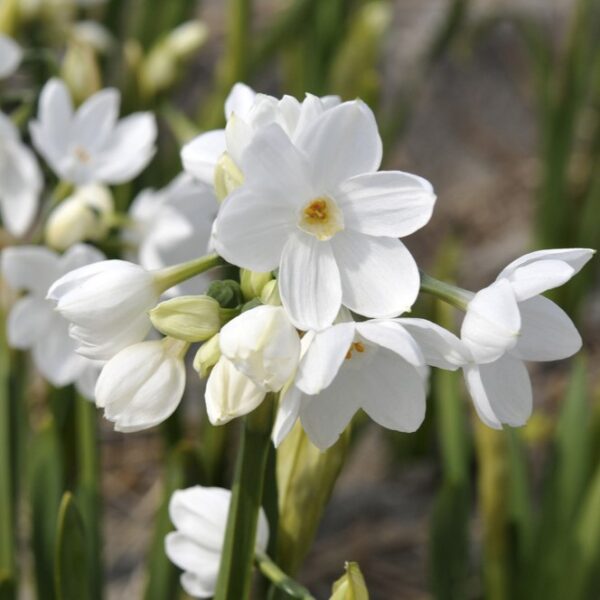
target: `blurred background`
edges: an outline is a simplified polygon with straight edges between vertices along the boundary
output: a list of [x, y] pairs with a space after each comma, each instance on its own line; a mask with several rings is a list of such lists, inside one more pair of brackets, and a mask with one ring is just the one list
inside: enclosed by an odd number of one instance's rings
[[[474, 291], [490, 283], [505, 264], [529, 250], [553, 247], [600, 247], [600, 2], [589, 0], [114, 0], [75, 5], [57, 0], [1, 0], [0, 28], [17, 36], [27, 47], [58, 50], [48, 61], [39, 60], [39, 81], [59, 72], [80, 98], [108, 84], [124, 91], [124, 111], [155, 110], [162, 128], [158, 156], [136, 183], [115, 190], [123, 208], [140, 188], [165, 186], [181, 169], [178, 148], [196, 133], [224, 125], [223, 101], [236, 80], [273, 95], [338, 94], [347, 99], [362, 97], [375, 111], [385, 146], [384, 167], [418, 173], [432, 182], [439, 198], [431, 224], [406, 241], [424, 270]], [[533, 366], [535, 414], [526, 428], [498, 432], [487, 429], [474, 418], [459, 373], [434, 373], [425, 425], [414, 435], [393, 434], [359, 419], [354, 427], [349, 455], [307, 560], [297, 576], [319, 599], [327, 597], [346, 560], [358, 561], [374, 600], [459, 599], [600, 599], [600, 294], [597, 259], [552, 297], [574, 317], [584, 339], [584, 350], [575, 360]], [[186, 464], [199, 440], [209, 439], [225, 448], [224, 459], [203, 456], [203, 482], [227, 484], [235, 449], [236, 423], [215, 432], [203, 419], [200, 382], [164, 429], [121, 436], [103, 422], [100, 429], [104, 550], [108, 599], [180, 598], [175, 576], [161, 557], [167, 491], [191, 481]], [[163, 51], [170, 32], [190, 19], [202, 22], [193, 50], [170, 57]], [[414, 316], [433, 317], [456, 332], [458, 314], [426, 298], [414, 309]], [[33, 569], [30, 552], [23, 543], [23, 569]], [[105, 30], [81, 29], [81, 20], [99, 22]], [[43, 409], [31, 425], [44, 433]], [[28, 532], [29, 514], [24, 514], [22, 530]]]

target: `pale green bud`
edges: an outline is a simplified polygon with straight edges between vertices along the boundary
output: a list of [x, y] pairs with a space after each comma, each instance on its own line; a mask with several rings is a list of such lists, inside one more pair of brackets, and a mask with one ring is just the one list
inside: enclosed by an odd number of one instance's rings
[[220, 358], [221, 354], [219, 338], [219, 334], [218, 333], [201, 345], [194, 358], [193, 367], [201, 378], [206, 378], [209, 374], [211, 370], [216, 364]]
[[257, 272], [244, 269], [240, 269], [240, 283], [242, 292], [246, 301], [261, 296], [261, 293], [266, 284], [273, 279], [272, 272]]
[[61, 67], [60, 76], [65, 82], [70, 91], [75, 103], [79, 104], [101, 89], [102, 85], [100, 71], [94, 50], [89, 45], [81, 43], [77, 41], [72, 40], [67, 44], [67, 49]]
[[223, 309], [238, 309], [243, 302], [243, 299], [240, 284], [233, 280], [219, 280], [211, 283], [207, 291], [207, 295], [215, 299]]
[[166, 49], [172, 53], [177, 58], [182, 60], [194, 54], [206, 41], [208, 37], [208, 29], [205, 23], [197, 20], [193, 20], [181, 24], [169, 33], [164, 42]]
[[333, 584], [332, 595], [329, 600], [369, 600], [369, 595], [364, 578], [357, 563], [348, 561], [345, 565], [346, 573]]
[[263, 287], [260, 297], [262, 303], [266, 305], [281, 306], [282, 304], [277, 280], [273, 279]]
[[[222, 201], [233, 191], [243, 184], [244, 178], [243, 174], [229, 154], [225, 151], [218, 160], [215, 170], [214, 181], [215, 192], [218, 200]], [[234, 114], [230, 119], [236, 118]]]
[[221, 323], [220, 318], [220, 305], [215, 299], [205, 295], [191, 296], [178, 297], [162, 302], [149, 312], [150, 318], [154, 327], [162, 333], [177, 339], [193, 342], [206, 341], [219, 331]]

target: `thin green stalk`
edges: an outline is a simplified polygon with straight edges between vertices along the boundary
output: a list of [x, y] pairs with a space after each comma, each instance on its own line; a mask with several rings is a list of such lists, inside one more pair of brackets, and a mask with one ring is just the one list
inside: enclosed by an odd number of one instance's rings
[[155, 273], [157, 284], [162, 292], [184, 281], [211, 269], [217, 266], [225, 264], [222, 258], [215, 254], [210, 254], [193, 260], [160, 270]]
[[221, 558], [221, 562], [214, 600], [244, 600], [249, 597], [252, 581], [252, 569], [255, 551], [255, 545], [258, 517], [262, 499], [267, 460], [271, 441], [270, 437], [273, 421], [275, 404], [273, 394], [268, 394], [262, 404], [245, 418], [241, 441], [239, 447], [226, 532]]
[[420, 286], [420, 291], [431, 294], [444, 301], [464, 311], [473, 296], [471, 292], [441, 281], [434, 278], [420, 270], [421, 281]]
[[265, 577], [271, 581], [275, 586], [287, 594], [288, 597], [300, 600], [315, 600], [309, 591], [281, 570], [279, 566], [273, 562], [267, 554], [257, 551], [255, 555], [256, 564]]

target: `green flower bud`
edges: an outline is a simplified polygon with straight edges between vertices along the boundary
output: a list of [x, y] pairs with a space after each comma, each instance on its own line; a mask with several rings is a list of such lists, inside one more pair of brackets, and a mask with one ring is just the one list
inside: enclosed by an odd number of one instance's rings
[[282, 304], [279, 292], [278, 282], [274, 278], [263, 287], [260, 297], [262, 303], [268, 305], [277, 306], [281, 306]]
[[256, 297], [260, 297], [262, 291], [266, 284], [273, 279], [272, 272], [257, 272], [244, 269], [240, 269], [240, 279], [241, 289], [245, 300], [250, 300]]
[[231, 280], [213, 281], [207, 291], [207, 295], [215, 299], [222, 308], [229, 309], [238, 308], [243, 302], [243, 297], [241, 287], [236, 281]]
[[73, 40], [68, 43], [61, 67], [60, 75], [67, 85], [75, 102], [79, 104], [101, 89], [102, 85], [100, 71], [97, 59], [94, 51], [91, 46]]
[[150, 318], [155, 328], [162, 333], [171, 337], [189, 342], [205, 341], [214, 336], [219, 330], [221, 325], [219, 304], [214, 298], [203, 295], [197, 296], [182, 296], [162, 302], [150, 311]]
[[209, 374], [211, 370], [221, 357], [219, 338], [219, 334], [216, 334], [202, 345], [197, 352], [194, 358], [193, 367], [201, 378], [206, 378]]
[[[219, 201], [224, 200], [228, 195], [242, 184], [244, 180], [244, 176], [236, 164], [227, 152], [224, 152], [218, 160], [215, 170], [214, 180], [214, 184], [216, 195]], [[231, 118], [235, 118], [234, 114]]]
[[329, 600], [369, 600], [369, 595], [364, 578], [357, 563], [348, 561], [345, 565], [346, 573], [333, 584], [332, 595]]

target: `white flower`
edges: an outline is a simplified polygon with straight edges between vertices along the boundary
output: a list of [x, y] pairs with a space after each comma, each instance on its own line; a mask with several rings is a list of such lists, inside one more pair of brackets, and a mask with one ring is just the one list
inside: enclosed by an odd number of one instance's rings
[[308, 332], [302, 340], [303, 352], [294, 383], [283, 394], [273, 434], [274, 441], [277, 446], [290, 431], [298, 415], [306, 432], [314, 444], [323, 450], [333, 445], [358, 410], [362, 408], [374, 421], [386, 428], [407, 432], [415, 431], [423, 421], [425, 413], [426, 382], [424, 376], [425, 359], [417, 343], [403, 325], [391, 320], [339, 323], [319, 332]]
[[[161, 190], [146, 189], [139, 193], [133, 202], [129, 212], [130, 217], [133, 222], [131, 227], [124, 229], [123, 236], [125, 242], [137, 248], [136, 257], [140, 265], [149, 270], [162, 268], [186, 261], [206, 253], [209, 249], [212, 225], [217, 212], [217, 202], [213, 191], [206, 186], [193, 180], [188, 174], [182, 174]], [[205, 292], [210, 275], [202, 275], [191, 279], [169, 290], [169, 295], [188, 294], [197, 294]]]
[[[231, 497], [231, 491], [220, 488], [196, 486], [174, 492], [169, 503], [169, 513], [176, 530], [166, 535], [165, 548], [167, 555], [172, 562], [184, 571], [181, 577], [181, 583], [185, 591], [192, 597], [205, 598], [214, 596], [220, 563]], [[265, 552], [268, 543], [269, 533], [268, 522], [262, 507], [259, 513], [255, 546], [258, 551]]]
[[154, 145], [157, 133], [155, 118], [151, 113], [135, 113], [117, 122], [121, 94], [117, 90], [109, 88], [100, 91], [89, 98], [75, 112], [67, 87], [60, 79], [51, 79], [44, 87], [40, 95], [38, 119], [29, 125], [34, 145], [55, 172], [59, 178], [80, 185], [91, 183], [117, 184], [129, 181], [139, 174], [149, 163], [155, 151]]
[[69, 332], [77, 343], [77, 351], [85, 357], [100, 360], [108, 360], [121, 350], [144, 339], [151, 327], [148, 311], [155, 306], [158, 301], [161, 291], [153, 275], [139, 266], [122, 260], [107, 260], [73, 270], [59, 279], [50, 287], [47, 297], [56, 303], [56, 310], [71, 323]]
[[200, 135], [184, 146], [181, 155], [184, 168], [197, 179], [210, 185], [214, 184], [216, 163], [226, 150], [237, 165], [241, 166], [242, 154], [256, 133], [263, 127], [272, 123], [278, 123], [292, 140], [296, 139], [299, 133], [326, 110], [340, 103], [338, 96], [328, 96], [321, 98], [308, 94], [302, 103], [290, 96], [285, 96], [280, 100], [268, 95], [256, 93], [245, 84], [237, 83], [233, 87], [225, 103], [225, 116], [228, 121], [226, 129], [210, 131]]
[[465, 379], [479, 416], [488, 426], [499, 429], [504, 424], [519, 426], [526, 422], [532, 411], [532, 393], [530, 379], [523, 361], [551, 361], [569, 357], [581, 348], [581, 338], [571, 320], [561, 308], [540, 294], [565, 283], [581, 269], [595, 252], [588, 249], [559, 249], [533, 252], [514, 261], [503, 270], [494, 283], [475, 294], [468, 306], [461, 330], [461, 339], [472, 355], [472, 361], [464, 367]]
[[21, 62], [23, 54], [22, 50], [18, 44], [11, 38], [0, 33], [0, 79], [5, 78], [9, 76], [16, 71]]
[[115, 423], [115, 430], [123, 432], [134, 432], [152, 427], [164, 421], [175, 411], [181, 400], [185, 387], [186, 378], [183, 358], [189, 346], [188, 343], [168, 338], [158, 341], [146, 341], [134, 344], [122, 350], [106, 363], [97, 382], [95, 392], [97, 406], [105, 409], [104, 417]]
[[21, 236], [26, 233], [36, 216], [43, 180], [38, 164], [32, 151], [21, 142], [18, 130], [7, 116], [0, 112], [0, 211], [5, 228], [15, 236]]
[[62, 257], [41, 246], [24, 246], [7, 248], [2, 253], [2, 275], [13, 289], [25, 291], [27, 295], [18, 300], [13, 307], [7, 319], [7, 334], [9, 346], [23, 350], [30, 349], [37, 369], [53, 385], [61, 387], [75, 382], [81, 393], [89, 398], [93, 398], [93, 386], [99, 370], [97, 364], [77, 354], [75, 342], [69, 337], [67, 321], [55, 311], [53, 303], [45, 299], [49, 287], [55, 279], [77, 267], [102, 260], [104, 256], [93, 247], [81, 244], [72, 247]]
[[229, 195], [222, 205], [216, 224], [216, 249], [226, 260], [240, 267], [263, 272], [279, 268], [279, 288], [282, 302], [294, 324], [302, 329], [320, 330], [332, 323], [342, 305], [367, 317], [392, 317], [410, 309], [419, 291], [419, 274], [414, 259], [398, 237], [408, 235], [423, 226], [431, 216], [435, 199], [431, 185], [421, 177], [401, 172], [376, 172], [381, 160], [381, 142], [372, 112], [360, 101], [345, 103], [326, 111], [303, 131], [294, 145], [278, 125], [273, 124], [259, 130], [242, 158], [245, 183]]

